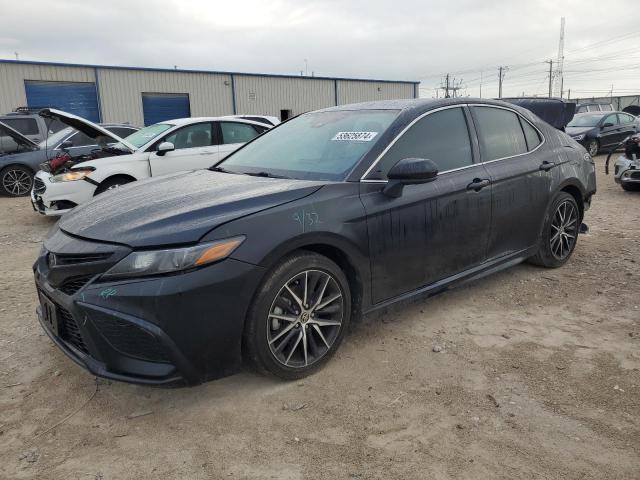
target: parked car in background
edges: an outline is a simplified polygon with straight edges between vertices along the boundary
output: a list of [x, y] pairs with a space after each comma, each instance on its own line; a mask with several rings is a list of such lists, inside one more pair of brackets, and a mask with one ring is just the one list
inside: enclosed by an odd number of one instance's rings
[[566, 128], [566, 133], [586, 148], [591, 156], [595, 156], [602, 150], [606, 150], [607, 147], [613, 147], [630, 135], [637, 132], [639, 128], [636, 118], [629, 114], [622, 112], [594, 112], [588, 113], [576, 114]]
[[615, 110], [611, 104], [599, 103], [594, 102], [588, 103], [582, 102], [584, 103], [578, 103], [576, 107], [576, 113], [599, 112], [601, 111], [606, 112], [610, 112]]
[[46, 120], [38, 115], [39, 108], [20, 107], [13, 112], [6, 114], [0, 116], [0, 121], [17, 131], [33, 142], [38, 143], [46, 138], [50, 135], [66, 127], [64, 124], [56, 120]]
[[60, 171], [40, 171], [36, 174], [31, 196], [33, 206], [40, 213], [47, 215], [59, 215], [103, 192], [140, 179], [179, 171], [208, 168], [244, 144], [270, 128], [264, 124], [243, 119], [199, 118], [188, 118], [172, 120], [148, 126], [123, 139], [106, 129], [85, 119], [63, 112], [46, 108], [40, 115], [61, 120], [92, 138], [103, 136], [110, 139], [110, 144], [94, 154], [92, 159], [80, 161]]
[[33, 268], [41, 305], [38, 316], [46, 333], [64, 352], [96, 375], [144, 384], [195, 383], [237, 372], [243, 357], [258, 369], [286, 379], [302, 378], [320, 367], [336, 352], [353, 316], [421, 295], [430, 295], [528, 259], [545, 267], [560, 267], [571, 257], [581, 223], [596, 188], [595, 165], [583, 147], [525, 109], [503, 102], [478, 99], [459, 99], [382, 101], [334, 107], [301, 115], [256, 138], [210, 169], [152, 178], [97, 197], [65, 215], [51, 231]]
[[[0, 193], [5, 195], [14, 196], [28, 195], [32, 188], [34, 175], [39, 169], [41, 164], [63, 154], [67, 155], [72, 159], [88, 155], [94, 150], [100, 148], [95, 139], [66, 125], [56, 118], [54, 122], [65, 127], [38, 143], [34, 143], [27, 137], [19, 134], [20, 139], [15, 135], [8, 147], [19, 142], [24, 146], [17, 151], [9, 152], [0, 156]], [[125, 124], [103, 124], [105, 129], [119, 136], [127, 136], [139, 129]], [[0, 128], [0, 150], [4, 149], [5, 144], [2, 140], [2, 132]]]
[[281, 123], [280, 119], [274, 116], [256, 115], [232, 115], [230, 116], [226, 116], [221, 118], [235, 118], [248, 120], [257, 122], [265, 124], [271, 127], [275, 126]]
[[[614, 179], [616, 183], [620, 184], [625, 191], [632, 191], [636, 192], [640, 191], [640, 132], [626, 138], [621, 142], [619, 146], [624, 148], [624, 154], [618, 157], [614, 165]], [[609, 163], [614, 151], [612, 149], [607, 157], [605, 164], [605, 173], [609, 175]]]

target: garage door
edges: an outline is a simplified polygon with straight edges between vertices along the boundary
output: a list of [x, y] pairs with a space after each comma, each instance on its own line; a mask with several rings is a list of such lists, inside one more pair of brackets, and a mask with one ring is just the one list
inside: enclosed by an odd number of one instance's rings
[[32, 108], [45, 107], [51, 107], [71, 113], [87, 119], [94, 122], [100, 122], [100, 114], [98, 104], [96, 87], [95, 83], [41, 81], [25, 81], [25, 88], [28, 106]]
[[145, 126], [172, 119], [190, 117], [190, 107], [188, 94], [172, 94], [150, 93], [142, 93], [144, 121]]

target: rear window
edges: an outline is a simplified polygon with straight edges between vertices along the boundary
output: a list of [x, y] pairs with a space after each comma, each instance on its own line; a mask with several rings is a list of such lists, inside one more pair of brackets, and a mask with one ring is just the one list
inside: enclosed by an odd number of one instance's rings
[[34, 118], [6, 118], [1, 121], [11, 127], [15, 130], [24, 135], [38, 135], [39, 133], [37, 122]]
[[479, 137], [483, 161], [489, 161], [521, 154], [527, 152], [527, 146], [524, 133], [520, 123], [518, 115], [511, 111], [492, 107], [473, 107], [478, 121]]

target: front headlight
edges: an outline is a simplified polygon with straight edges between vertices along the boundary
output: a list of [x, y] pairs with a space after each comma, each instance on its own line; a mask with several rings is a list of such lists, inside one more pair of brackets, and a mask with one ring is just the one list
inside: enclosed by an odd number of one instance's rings
[[80, 180], [84, 178], [91, 173], [94, 169], [93, 168], [89, 169], [85, 169], [71, 170], [61, 174], [55, 175], [50, 178], [50, 181], [54, 183], [63, 182], [75, 181]]
[[572, 137], [574, 140], [579, 141], [583, 140], [585, 136], [584, 134], [580, 134], [582, 135], [577, 135]]
[[213, 242], [205, 243], [190, 247], [173, 249], [142, 251], [133, 252], [116, 264], [103, 275], [104, 279], [145, 276], [180, 271], [205, 265], [222, 260], [227, 257], [244, 241], [245, 237], [241, 236]]

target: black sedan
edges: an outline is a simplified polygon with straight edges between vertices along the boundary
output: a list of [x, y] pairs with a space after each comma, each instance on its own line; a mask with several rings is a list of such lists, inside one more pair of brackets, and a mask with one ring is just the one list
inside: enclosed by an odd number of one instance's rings
[[336, 352], [350, 322], [357, 316], [418, 295], [430, 295], [526, 260], [548, 267], [559, 267], [568, 260], [576, 244], [579, 225], [596, 189], [594, 164], [586, 151], [569, 137], [520, 107], [501, 102], [469, 99], [380, 101], [336, 107], [300, 115], [255, 139], [211, 169], [154, 178], [105, 193], [63, 217], [49, 235], [33, 268], [40, 301], [39, 320], [50, 337], [66, 354], [98, 376], [149, 384], [180, 382], [192, 384], [234, 373], [244, 358], [260, 370], [287, 379], [299, 378], [317, 369]]
[[593, 112], [578, 114], [567, 124], [566, 131], [572, 138], [582, 144], [587, 149], [591, 156], [595, 156], [601, 151], [618, 144], [628, 136], [637, 132], [638, 125], [634, 116], [623, 112]]

